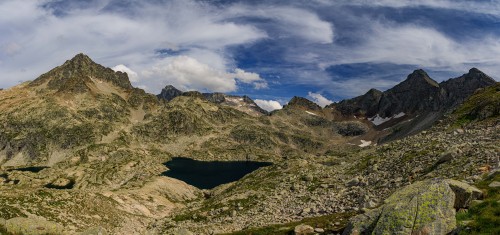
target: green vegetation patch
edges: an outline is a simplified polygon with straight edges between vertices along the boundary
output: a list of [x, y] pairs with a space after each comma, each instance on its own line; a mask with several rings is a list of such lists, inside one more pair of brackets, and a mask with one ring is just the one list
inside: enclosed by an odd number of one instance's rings
[[496, 172], [493, 176], [488, 177], [477, 185], [485, 194], [485, 197], [483, 201], [477, 204], [473, 204], [468, 211], [462, 211], [457, 213], [457, 217], [458, 224], [462, 224], [460, 234], [500, 234], [500, 187], [488, 187], [494, 181], [500, 182], [500, 173]]

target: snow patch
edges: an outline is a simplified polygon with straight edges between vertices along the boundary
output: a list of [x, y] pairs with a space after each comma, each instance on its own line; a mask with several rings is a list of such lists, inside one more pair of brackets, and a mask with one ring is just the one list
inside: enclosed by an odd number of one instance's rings
[[361, 140], [361, 144], [357, 146], [362, 147], [366, 147], [371, 145], [372, 141], [369, 141]]
[[318, 115], [309, 111], [304, 111], [307, 113], [314, 116], [318, 116]]
[[405, 114], [406, 113], [402, 112], [398, 114], [397, 113], [394, 117], [393, 115], [393, 118], [399, 118], [404, 116]]
[[368, 118], [373, 124], [377, 126], [382, 124], [390, 120], [395, 118], [399, 118], [405, 116], [405, 114], [406, 113], [402, 112], [390, 117], [383, 118], [378, 115], [378, 114], [375, 116], [371, 118]]

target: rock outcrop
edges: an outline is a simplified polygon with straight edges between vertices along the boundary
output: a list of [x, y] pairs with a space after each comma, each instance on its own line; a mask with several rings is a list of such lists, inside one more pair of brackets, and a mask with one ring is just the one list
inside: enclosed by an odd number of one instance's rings
[[28, 234], [32, 235], [43, 234], [68, 234], [64, 231], [64, 227], [56, 223], [42, 219], [38, 218], [15, 217], [5, 221], [3, 225], [0, 222], [0, 230], [2, 225], [8, 234]]
[[467, 208], [472, 200], [476, 200], [482, 196], [481, 191], [467, 184], [453, 180], [431, 179], [429, 180], [417, 182], [402, 189], [397, 191], [385, 200], [385, 204], [378, 208], [361, 215], [352, 218], [348, 226], [343, 234], [406, 234], [410, 235], [415, 234], [447, 234], [453, 231], [456, 226], [455, 214], [457, 209], [462, 208]]

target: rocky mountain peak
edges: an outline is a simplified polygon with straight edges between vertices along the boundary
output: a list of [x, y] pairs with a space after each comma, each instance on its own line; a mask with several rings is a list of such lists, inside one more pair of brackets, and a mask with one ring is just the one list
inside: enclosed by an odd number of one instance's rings
[[412, 86], [415, 85], [423, 84], [427, 84], [435, 87], [439, 87], [439, 85], [437, 82], [430, 78], [430, 77], [425, 71], [421, 69], [417, 69], [407, 77], [407, 79], [400, 84], [404, 84], [406, 83]]
[[382, 94], [383, 92], [377, 89], [373, 88], [369, 90], [365, 95], [377, 96]]
[[161, 99], [166, 99], [164, 100], [169, 101], [175, 98], [176, 97], [181, 96], [183, 92], [171, 85], [168, 85], [164, 88], [163, 88], [161, 92], [157, 97]]
[[133, 88], [126, 73], [120, 72], [116, 72], [109, 68], [107, 68], [94, 62], [91, 58], [84, 54], [81, 53], [66, 61], [63, 65], [57, 67], [39, 77], [30, 84], [32, 86], [37, 86], [47, 84], [47, 88], [51, 90], [57, 90], [58, 92], [81, 93], [86, 92], [91, 90], [91, 87], [94, 82], [93, 80], [98, 80], [110, 83], [118, 87], [129, 90]]
[[64, 65], [70, 65], [82, 67], [87, 67], [95, 65], [97, 65], [90, 57], [82, 53], [80, 53], [76, 55], [71, 59], [66, 61]]
[[308, 110], [321, 110], [322, 108], [320, 106], [313, 102], [307, 99], [302, 97], [294, 96], [288, 103], [284, 108], [299, 107], [304, 108]]
[[478, 69], [476, 68], [471, 68], [468, 73], [463, 75], [465, 78], [465, 79], [482, 81], [485, 82], [489, 84], [494, 84], [495, 82], [495, 80]]

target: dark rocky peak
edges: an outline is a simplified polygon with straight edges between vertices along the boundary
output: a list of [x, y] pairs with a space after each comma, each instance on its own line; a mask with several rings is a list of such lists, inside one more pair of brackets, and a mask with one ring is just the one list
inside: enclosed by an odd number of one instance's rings
[[451, 107], [454, 107], [461, 103], [476, 91], [477, 89], [487, 87], [496, 84], [495, 80], [487, 75], [476, 68], [471, 68], [468, 73], [456, 78], [453, 78], [443, 82], [439, 85], [445, 90], [446, 96], [446, 104]]
[[294, 96], [288, 103], [288, 104], [284, 106], [284, 109], [294, 108], [295, 107], [304, 108], [308, 110], [311, 110], [318, 111], [323, 109], [317, 104], [305, 98], [301, 97]]
[[463, 75], [466, 78], [464, 79], [474, 80], [478, 80], [484, 83], [491, 85], [495, 84], [496, 82], [495, 80], [478, 69], [476, 68], [471, 68], [468, 73]]
[[167, 101], [170, 101], [176, 97], [181, 96], [183, 92], [171, 85], [167, 85], [166, 87], [162, 89], [161, 93], [158, 95], [157, 96], [158, 98], [163, 99]]
[[70, 66], [74, 68], [75, 70], [79, 69], [83, 69], [84, 70], [93, 66], [99, 65], [98, 64], [94, 62], [91, 58], [86, 55], [82, 53], [81, 53], [79, 54], [78, 54], [71, 59], [66, 61], [63, 65], [64, 66]]
[[345, 116], [349, 116], [353, 115], [358, 116], [362, 115], [366, 116], [370, 116], [374, 115], [377, 111], [378, 104], [383, 94], [383, 92], [379, 90], [373, 88], [363, 95], [350, 99], [341, 101], [337, 104], [331, 105], [333, 106]]
[[381, 96], [383, 93], [383, 92], [377, 89], [373, 88], [369, 90], [364, 96], [377, 97]]
[[71, 59], [66, 61], [63, 65], [57, 67], [39, 77], [30, 84], [32, 86], [38, 86], [47, 83], [47, 88], [53, 90], [60, 92], [80, 93], [90, 91], [90, 87], [93, 82], [92, 79], [108, 82], [118, 87], [129, 90], [133, 88], [126, 73], [121, 72], [117, 72], [96, 63], [86, 55], [80, 53]]
[[436, 81], [429, 77], [429, 76], [424, 70], [420, 69], [414, 71], [414, 72], [407, 76], [407, 79], [402, 82], [391, 89], [393, 89], [402, 88], [406, 90], [407, 89], [426, 89], [430, 86], [438, 88], [440, 86], [439, 85]]

